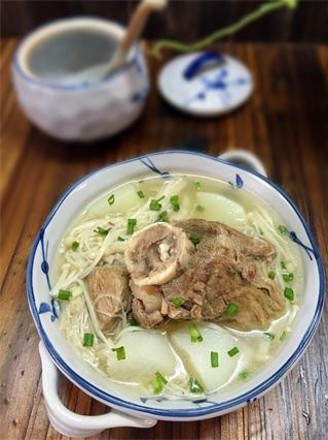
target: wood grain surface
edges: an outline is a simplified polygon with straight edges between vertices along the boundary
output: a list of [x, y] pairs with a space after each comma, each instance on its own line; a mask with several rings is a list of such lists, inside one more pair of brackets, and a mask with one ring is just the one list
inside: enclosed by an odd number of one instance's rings
[[[242, 147], [257, 154], [264, 163], [271, 178], [288, 192], [295, 201], [316, 236], [326, 266], [328, 261], [327, 242], [327, 167], [327, 47], [310, 45], [224, 45], [223, 50], [239, 57], [251, 68], [255, 78], [256, 88], [251, 100], [243, 107], [232, 114], [220, 118], [194, 119], [174, 110], [161, 99], [156, 88], [156, 77], [163, 62], [149, 60], [152, 84], [152, 90], [142, 117], [123, 133], [113, 138], [89, 145], [68, 144], [49, 138], [30, 124], [19, 109], [10, 80], [10, 60], [17, 41], [8, 39], [2, 43], [1, 76], [1, 173], [0, 178], [1, 214], [0, 375], [0, 436], [1, 440], [28, 439], [64, 439], [49, 424], [41, 390], [41, 374], [38, 346], [39, 338], [28, 308], [25, 290], [26, 261], [33, 241], [42, 223], [59, 196], [74, 181], [92, 169], [143, 153], [171, 148], [186, 148], [216, 155], [228, 149]], [[328, 439], [328, 309], [326, 301], [321, 323], [304, 356], [281, 383], [253, 404], [227, 415], [203, 421], [186, 423], [160, 422], [150, 430], [126, 428], [107, 430], [92, 439], [228, 439], [285, 440], [298, 439], [317, 440]], [[72, 410], [82, 414], [99, 414], [107, 411], [106, 407], [81, 392], [66, 379], [62, 378], [59, 391], [62, 401]]]

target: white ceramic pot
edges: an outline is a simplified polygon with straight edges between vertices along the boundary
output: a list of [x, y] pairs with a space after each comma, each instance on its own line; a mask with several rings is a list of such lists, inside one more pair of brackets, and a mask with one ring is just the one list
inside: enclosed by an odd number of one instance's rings
[[[68, 435], [90, 435], [108, 427], [119, 426], [151, 427], [157, 420], [186, 421], [205, 419], [228, 413], [255, 400], [279, 382], [300, 357], [309, 343], [318, 325], [324, 301], [324, 270], [314, 237], [296, 206], [282, 190], [258, 172], [258, 163], [250, 160], [249, 155], [232, 152], [224, 157], [236, 161], [248, 161], [247, 166], [253, 166], [254, 172], [220, 159], [193, 152], [173, 151], [152, 154], [112, 165], [94, 172], [81, 179], [68, 189], [52, 210], [37, 236], [30, 254], [27, 271], [27, 290], [29, 306], [42, 341], [41, 356], [43, 367], [43, 384], [49, 417], [57, 430]], [[209, 176], [228, 182], [234, 182], [238, 191], [248, 191], [271, 205], [280, 215], [289, 232], [289, 238], [300, 246], [304, 275], [304, 288], [297, 317], [290, 335], [278, 353], [264, 368], [246, 382], [232, 389], [211, 394], [208, 399], [196, 400], [185, 399], [177, 400], [162, 399], [131, 395], [121, 388], [113, 386], [101, 375], [75, 355], [59, 329], [56, 302], [49, 295], [51, 280], [49, 274], [61, 238], [77, 214], [91, 201], [111, 188], [132, 178], [137, 179], [153, 174], [166, 176], [175, 172], [188, 173]], [[53, 364], [66, 376], [83, 391], [112, 408], [112, 412], [104, 416], [83, 416], [70, 414], [61, 404], [56, 393], [56, 369]]]
[[117, 24], [97, 18], [75, 18], [57, 21], [42, 27], [29, 35], [21, 42], [13, 58], [12, 67], [13, 82], [20, 105], [27, 117], [44, 132], [59, 139], [71, 141], [91, 141], [116, 134], [135, 121], [143, 109], [149, 88], [148, 73], [143, 53], [138, 43], [132, 48], [125, 64], [106, 79], [96, 84], [81, 83], [70, 85], [65, 83], [65, 74], [68, 78], [72, 71], [89, 67], [98, 63], [104, 63], [113, 51], [116, 43], [124, 35], [124, 28]]

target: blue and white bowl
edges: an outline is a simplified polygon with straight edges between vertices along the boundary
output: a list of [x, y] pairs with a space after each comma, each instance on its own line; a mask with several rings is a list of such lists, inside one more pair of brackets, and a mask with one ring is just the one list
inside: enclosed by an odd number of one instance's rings
[[132, 48], [125, 63], [107, 78], [96, 83], [86, 81], [82, 82], [70, 83], [68, 78], [74, 78], [75, 73], [107, 62], [114, 51], [116, 43], [124, 36], [124, 28], [116, 23], [96, 18], [73, 18], [53, 22], [38, 29], [27, 36], [20, 44], [14, 56], [12, 64], [12, 73], [15, 90], [22, 109], [28, 118], [45, 133], [62, 140], [87, 142], [114, 135], [133, 123], [142, 112], [149, 89], [148, 71], [143, 53], [138, 43]]
[[[89, 435], [111, 426], [127, 426], [149, 427], [154, 425], [157, 420], [188, 421], [214, 417], [230, 412], [255, 400], [279, 382], [292, 367], [304, 352], [318, 326], [324, 299], [324, 271], [318, 249], [314, 237], [298, 209], [288, 196], [277, 186], [260, 174], [207, 155], [189, 152], [176, 151], [156, 153], [111, 165], [94, 172], [81, 179], [66, 191], [50, 213], [37, 236], [29, 257], [27, 273], [27, 291], [29, 306], [43, 345], [40, 350], [43, 367], [43, 386], [49, 417], [56, 429], [67, 435]], [[304, 268], [304, 289], [300, 303], [300, 309], [292, 332], [280, 351], [265, 368], [248, 381], [233, 389], [210, 395], [209, 398], [196, 401], [185, 400], [145, 399], [141, 396], [133, 396], [107, 382], [106, 379], [75, 355], [59, 329], [56, 305], [49, 295], [51, 281], [49, 274], [61, 238], [72, 221], [81, 210], [93, 200], [110, 188], [133, 178], [138, 178], [147, 174], [167, 175], [168, 172], [188, 173], [208, 176], [229, 182], [234, 182], [239, 191], [247, 190], [263, 200], [279, 213], [288, 229], [290, 239], [299, 244]], [[56, 369], [53, 364], [70, 380], [89, 395], [111, 407], [111, 413], [103, 416], [88, 416], [74, 415], [62, 406], [56, 393]]]

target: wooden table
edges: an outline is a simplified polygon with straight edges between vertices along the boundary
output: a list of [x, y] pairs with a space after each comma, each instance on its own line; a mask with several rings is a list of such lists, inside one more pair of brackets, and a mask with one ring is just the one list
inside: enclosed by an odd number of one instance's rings
[[[183, 147], [216, 155], [228, 149], [242, 147], [257, 154], [264, 163], [272, 179], [286, 189], [296, 202], [316, 236], [324, 259], [328, 263], [327, 242], [327, 117], [327, 48], [322, 46], [224, 45], [226, 51], [239, 57], [250, 66], [255, 76], [256, 90], [250, 101], [243, 108], [225, 117], [209, 119], [194, 119], [177, 112], [161, 100], [154, 84], [161, 63], [150, 60], [152, 91], [145, 110], [140, 120], [119, 136], [88, 146], [66, 144], [47, 137], [30, 124], [19, 109], [10, 81], [9, 61], [17, 41], [5, 40], [2, 46], [2, 113], [1, 177], [2, 218], [0, 322], [1, 382], [0, 438], [4, 440], [62, 438], [49, 424], [42, 397], [38, 348], [39, 338], [28, 309], [25, 291], [25, 270], [28, 253], [39, 228], [58, 197], [67, 186], [91, 169], [150, 151]], [[328, 405], [328, 312], [326, 300], [324, 313], [318, 330], [304, 356], [282, 383], [253, 404], [225, 416], [200, 422], [179, 423], [159, 422], [154, 428], [147, 430], [124, 428], [104, 432], [94, 439], [268, 439], [281, 440], [302, 439], [317, 440], [327, 439]], [[82, 414], [98, 414], [107, 411], [104, 406], [88, 397], [63, 378], [60, 388], [61, 399], [71, 409]]]

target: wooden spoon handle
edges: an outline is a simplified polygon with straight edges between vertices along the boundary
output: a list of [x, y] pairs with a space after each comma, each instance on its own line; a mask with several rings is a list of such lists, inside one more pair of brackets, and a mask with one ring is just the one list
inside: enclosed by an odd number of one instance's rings
[[131, 19], [126, 33], [124, 37], [120, 43], [120, 49], [122, 52], [126, 52], [130, 49], [134, 42], [138, 39], [144, 28], [149, 15], [153, 11], [162, 9], [166, 5], [166, 1], [160, 0], [143, 0], [138, 6], [135, 11]]

